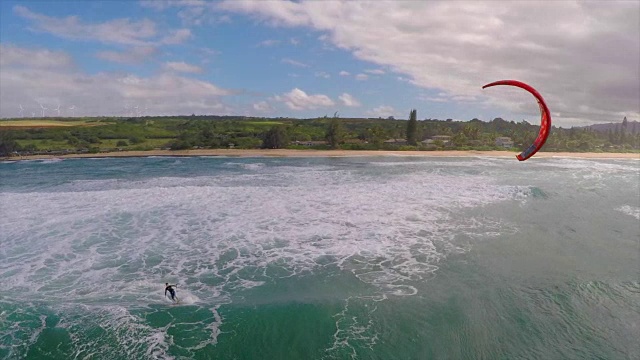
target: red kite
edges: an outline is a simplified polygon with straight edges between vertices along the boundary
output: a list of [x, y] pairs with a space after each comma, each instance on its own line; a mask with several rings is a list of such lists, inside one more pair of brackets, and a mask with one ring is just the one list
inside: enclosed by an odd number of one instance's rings
[[539, 133], [533, 144], [528, 147], [527, 149], [517, 156], [518, 160], [522, 161], [526, 160], [535, 154], [545, 143], [550, 131], [551, 125], [551, 119], [550, 112], [544, 100], [537, 90], [525, 83], [514, 80], [500, 80], [483, 86], [482, 89], [489, 87], [499, 85], [507, 85], [521, 88], [532, 94], [537, 100], [541, 114], [541, 124]]

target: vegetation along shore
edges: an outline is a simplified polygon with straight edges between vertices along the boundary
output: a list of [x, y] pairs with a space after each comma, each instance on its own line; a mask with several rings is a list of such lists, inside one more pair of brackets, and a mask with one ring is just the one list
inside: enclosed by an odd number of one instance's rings
[[[354, 156], [395, 155], [462, 156], [486, 155], [499, 156], [512, 156], [528, 146], [536, 137], [539, 127], [526, 121], [516, 122], [496, 118], [490, 121], [477, 120], [461, 121], [430, 119], [418, 120], [416, 112], [412, 110], [408, 120], [373, 118], [341, 118], [337, 116], [306, 119], [284, 118], [258, 118], [235, 116], [189, 116], [120, 118], [110, 117], [75, 118], [10, 119], [0, 121], [0, 156], [6, 158], [31, 158], [97, 156], [166, 156], [170, 155], [187, 156], [209, 155], [214, 156]], [[640, 123], [625, 119], [620, 123], [600, 124], [584, 127], [560, 128], [554, 127], [539, 156], [556, 156], [611, 157], [613, 153], [627, 154], [619, 157], [636, 158], [640, 152]]]

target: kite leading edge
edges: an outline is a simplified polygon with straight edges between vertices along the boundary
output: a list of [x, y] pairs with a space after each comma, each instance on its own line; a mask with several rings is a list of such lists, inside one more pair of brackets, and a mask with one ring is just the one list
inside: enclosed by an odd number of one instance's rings
[[520, 154], [516, 156], [518, 160], [522, 161], [526, 160], [535, 154], [545, 143], [550, 131], [551, 125], [551, 119], [550, 112], [544, 100], [537, 90], [525, 83], [514, 80], [502, 80], [493, 82], [483, 86], [482, 89], [489, 87], [500, 85], [505, 85], [519, 87], [531, 93], [537, 100], [541, 114], [541, 121], [539, 133], [533, 144], [532, 144]]

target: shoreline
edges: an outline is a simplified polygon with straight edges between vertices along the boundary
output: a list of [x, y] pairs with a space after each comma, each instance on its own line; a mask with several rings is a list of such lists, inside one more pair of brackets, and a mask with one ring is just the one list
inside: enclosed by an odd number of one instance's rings
[[[448, 150], [440, 151], [405, 151], [383, 150], [313, 150], [277, 149], [201, 149], [197, 150], [166, 150], [132, 151], [111, 152], [90, 154], [40, 155], [17, 156], [0, 158], [1, 161], [39, 160], [54, 159], [77, 158], [137, 157], [163, 156], [170, 157], [193, 157], [204, 156], [237, 157], [373, 157], [377, 156], [412, 157], [475, 157], [479, 156], [488, 157], [511, 158], [516, 159], [517, 152], [505, 151]], [[640, 153], [597, 153], [589, 152], [585, 153], [573, 152], [538, 152], [532, 158], [569, 158], [592, 159], [640, 159]]]

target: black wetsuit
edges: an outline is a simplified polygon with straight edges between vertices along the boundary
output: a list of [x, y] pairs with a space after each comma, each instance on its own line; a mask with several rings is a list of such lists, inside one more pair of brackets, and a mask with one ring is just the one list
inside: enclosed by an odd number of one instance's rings
[[175, 291], [172, 286], [173, 285], [168, 285], [170, 286], [166, 286], [165, 291], [165, 297], [168, 290], [171, 296], [171, 299], [175, 301]]

